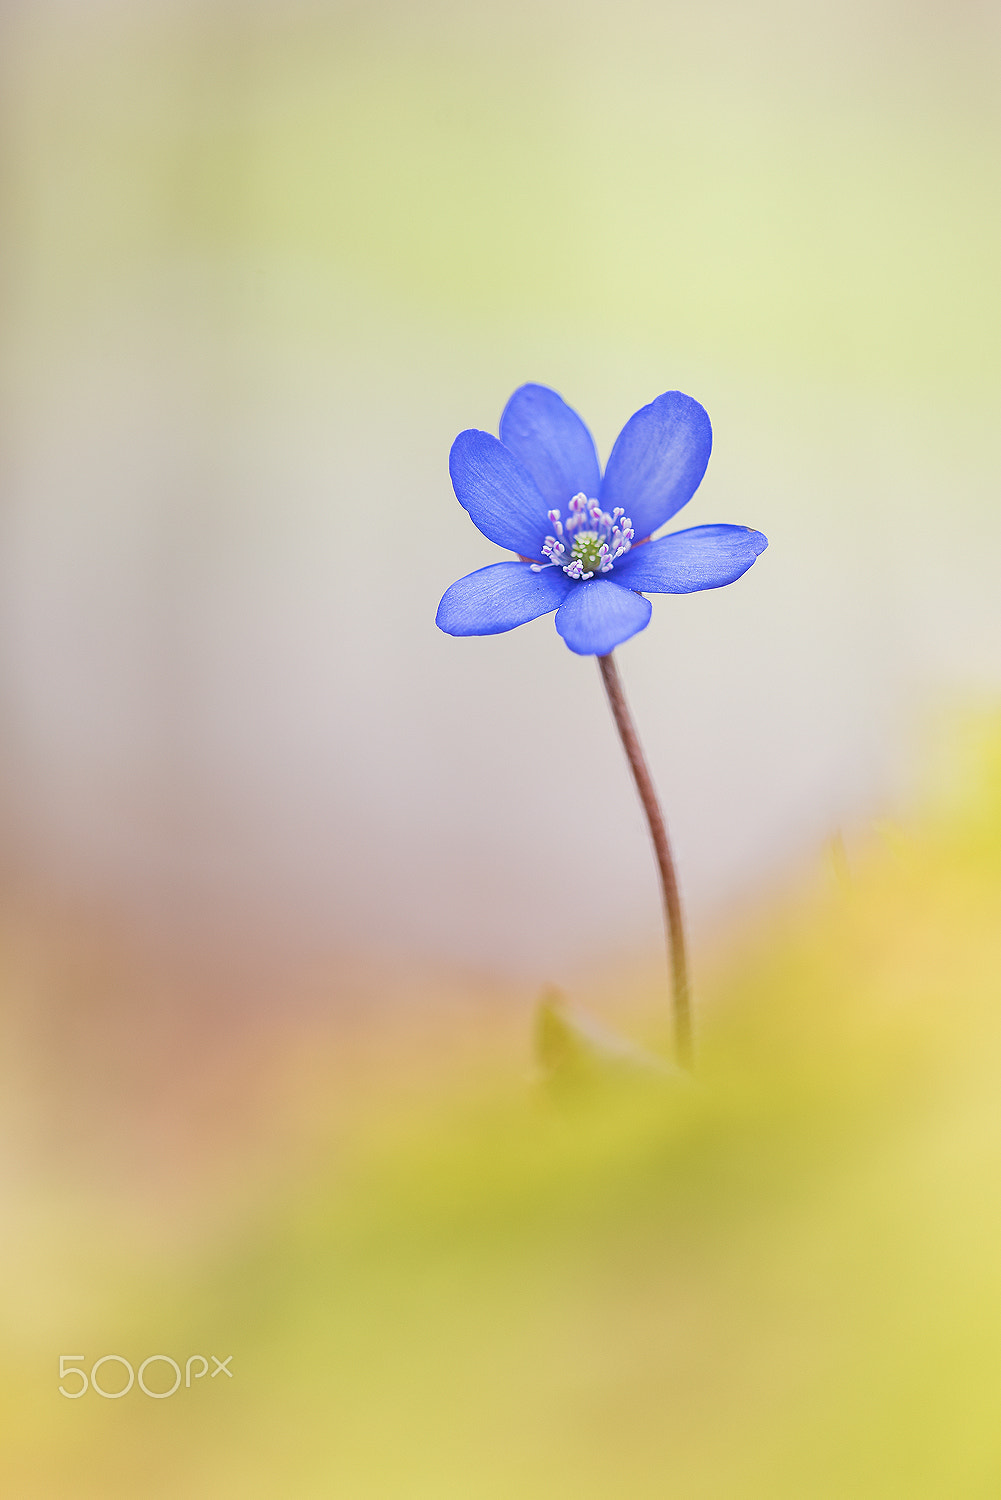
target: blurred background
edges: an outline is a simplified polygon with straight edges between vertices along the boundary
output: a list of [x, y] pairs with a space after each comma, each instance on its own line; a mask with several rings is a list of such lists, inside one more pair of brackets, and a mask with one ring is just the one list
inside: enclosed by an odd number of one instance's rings
[[477, 532], [450, 492], [447, 449], [462, 427], [495, 428], [510, 391], [528, 379], [556, 387], [593, 428], [602, 461], [630, 413], [667, 388], [688, 391], [710, 411], [716, 446], [705, 481], [677, 524], [736, 521], [765, 531], [771, 548], [732, 589], [656, 601], [651, 625], [617, 656], [670, 820], [706, 1003], [741, 933], [805, 878], [832, 839], [839, 867], [862, 856], [874, 819], [907, 818], [943, 708], [996, 697], [1001, 664], [996, 558], [1001, 555], [999, 9], [989, 3], [737, 3], [390, 0], [7, 0], [0, 12], [0, 477], [0, 978], [12, 1219], [25, 1225], [13, 1263], [39, 1278], [23, 1333], [48, 1401], [50, 1366], [85, 1295], [39, 1226], [92, 1220], [96, 1266], [124, 1234], [120, 1267], [146, 1266], [143, 1236], [203, 1244], [294, 1174], [345, 1121], [395, 1119], [403, 1100], [526, 1068], [530, 1005], [547, 981], [615, 1016], [657, 1016], [661, 931], [652, 857], [593, 664], [566, 651], [548, 617], [502, 637], [454, 641], [433, 625], [438, 599], [452, 580], [503, 555]]

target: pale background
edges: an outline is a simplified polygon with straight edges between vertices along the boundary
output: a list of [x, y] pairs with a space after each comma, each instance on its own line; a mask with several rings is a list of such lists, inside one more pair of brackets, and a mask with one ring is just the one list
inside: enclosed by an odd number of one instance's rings
[[567, 983], [654, 950], [661, 940], [651, 857], [592, 664], [567, 652], [548, 618], [499, 638], [453, 641], [433, 626], [438, 597], [453, 579], [502, 555], [473, 529], [447, 482], [447, 448], [463, 426], [494, 429], [507, 395], [525, 379], [554, 385], [593, 427], [602, 459], [630, 413], [668, 387], [689, 391], [712, 415], [716, 445], [705, 482], [677, 524], [738, 521], [766, 531], [771, 548], [734, 588], [655, 602], [652, 625], [618, 655], [669, 816], [696, 938], [704, 944], [761, 888], [795, 878], [821, 845], [905, 801], [922, 727], [944, 697], [996, 687], [1001, 666], [999, 618], [999, 18], [990, 4], [578, 4], [40, 3], [3, 9], [3, 524], [0, 542], [5, 877], [14, 908], [111, 916], [145, 945], [252, 967], [349, 960]]

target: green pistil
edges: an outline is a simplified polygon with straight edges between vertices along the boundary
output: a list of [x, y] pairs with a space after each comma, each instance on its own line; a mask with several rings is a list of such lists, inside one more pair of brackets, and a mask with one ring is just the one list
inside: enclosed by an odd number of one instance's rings
[[602, 555], [600, 551], [601, 541], [596, 531], [582, 531], [575, 536], [572, 544], [571, 561], [579, 561], [584, 572], [596, 572], [600, 570], [602, 559]]

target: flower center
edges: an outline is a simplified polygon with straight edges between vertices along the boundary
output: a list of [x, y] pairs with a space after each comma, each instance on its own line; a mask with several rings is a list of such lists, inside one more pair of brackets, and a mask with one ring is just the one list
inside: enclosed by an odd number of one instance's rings
[[580, 563], [583, 570], [592, 572], [600, 570], [603, 559], [600, 549], [601, 545], [598, 532], [593, 530], [579, 532], [574, 539], [571, 550], [571, 559]]
[[549, 566], [558, 566], [571, 580], [589, 580], [596, 573], [606, 573], [612, 570], [615, 560], [629, 550], [634, 536], [634, 530], [622, 507], [615, 507], [611, 513], [602, 511], [599, 502], [580, 493], [571, 499], [568, 518], [564, 526], [558, 508], [547, 513], [555, 534], [546, 536], [541, 553], [549, 560], [543, 564], [532, 564], [532, 570], [538, 572]]

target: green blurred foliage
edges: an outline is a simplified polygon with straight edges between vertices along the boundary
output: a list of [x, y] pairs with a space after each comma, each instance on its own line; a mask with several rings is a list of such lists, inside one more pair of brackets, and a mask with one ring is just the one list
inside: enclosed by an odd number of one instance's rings
[[[885, 827], [867, 850], [834, 853], [835, 876], [776, 906], [717, 976], [704, 1004], [697, 1084], [641, 1083], [619, 1065], [569, 1094], [499, 1075], [475, 1097], [444, 1090], [435, 1104], [386, 1109], [350, 1148], [299, 1171], [208, 1252], [144, 1258], [105, 1243], [63, 1204], [44, 1257], [48, 1276], [61, 1261], [75, 1275], [75, 1323], [39, 1327], [7, 1374], [16, 1430], [8, 1444], [6, 1492], [23, 1496], [343, 1496], [347, 1500], [526, 1496], [793, 1497], [996, 1495], [1001, 1465], [996, 1404], [1001, 1352], [1001, 1123], [997, 1103], [1001, 1055], [1001, 720], [970, 718], [953, 748], [947, 793], [909, 827]], [[197, 1385], [160, 1404], [134, 1392], [119, 1402], [56, 1396], [56, 1344], [66, 1340], [85, 1352], [233, 1354], [234, 1380]], [[90, 1244], [91, 1270], [79, 1267], [80, 1244]]]

